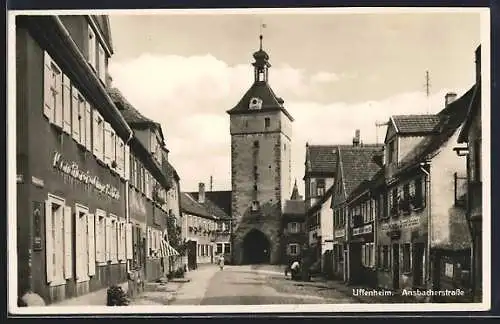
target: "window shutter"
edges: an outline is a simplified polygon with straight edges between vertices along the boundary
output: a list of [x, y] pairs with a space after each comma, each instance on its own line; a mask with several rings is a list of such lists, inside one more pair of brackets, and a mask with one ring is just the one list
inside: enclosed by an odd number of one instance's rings
[[94, 276], [96, 272], [96, 251], [95, 236], [96, 238], [95, 231], [95, 218], [96, 218], [95, 214], [88, 214], [88, 272], [89, 276]]
[[128, 145], [124, 145], [124, 179], [126, 180], [130, 180], [130, 151], [129, 151], [130, 149]]
[[127, 242], [126, 238], [127, 234], [127, 222], [126, 224], [124, 220], [121, 225], [121, 243], [120, 243], [122, 247], [122, 260], [127, 260], [127, 254], [126, 256], [127, 246]]
[[95, 235], [94, 239], [95, 249], [96, 254], [95, 255], [96, 262], [102, 262], [102, 255], [101, 257], [102, 249], [101, 250], [103, 235], [100, 224], [100, 218], [99, 214], [96, 213], [94, 216], [94, 223]]
[[99, 77], [104, 84], [106, 83], [106, 72], [105, 59], [105, 55], [106, 55], [102, 46], [99, 43], [98, 50], [98, 69]]
[[55, 66], [57, 70], [53, 72], [54, 79], [55, 85], [54, 85], [56, 93], [55, 104], [54, 110], [55, 110], [54, 124], [61, 128], [62, 130], [63, 126], [63, 100], [62, 102], [63, 95], [63, 85], [62, 74], [60, 70], [54, 62], [51, 63]]
[[97, 157], [99, 156], [100, 152], [100, 148], [102, 144], [100, 143], [99, 128], [99, 114], [96, 109], [94, 109], [92, 118], [93, 124], [93, 136], [94, 140], [93, 147], [93, 154]]
[[46, 229], [45, 233], [46, 249], [46, 272], [47, 282], [50, 283], [55, 279], [53, 274], [54, 272], [54, 243], [52, 233], [53, 228], [52, 219], [52, 205], [50, 201], [46, 200], [45, 203], [45, 221]]
[[147, 253], [146, 253], [149, 258], [151, 256], [150, 251], [151, 247], [152, 249], [151, 238], [151, 230], [149, 227], [147, 230], [147, 243], [146, 250], [147, 248]]
[[80, 112], [79, 107], [79, 94], [78, 90], [74, 87], [72, 87], [71, 95], [72, 97], [72, 135], [75, 141], [79, 142], [80, 138], [80, 129], [79, 127], [80, 123], [79, 116]]
[[105, 220], [105, 260], [108, 261], [111, 259], [111, 221], [109, 217], [106, 217]]
[[76, 258], [76, 279], [81, 279], [83, 278], [82, 267], [82, 262], [84, 259], [82, 251], [83, 251], [82, 236], [82, 226], [78, 208], [75, 211], [75, 231], [76, 235], [75, 236]]
[[119, 232], [118, 241], [118, 259], [121, 260], [125, 260], [125, 254], [124, 233], [125, 232], [124, 223], [123, 221], [120, 221], [118, 225], [119, 229], [118, 234]]
[[85, 114], [84, 121], [85, 121], [84, 125], [85, 131], [85, 146], [88, 151], [92, 152], [92, 134], [91, 130], [92, 118], [92, 110], [89, 102], [85, 101]]
[[73, 277], [73, 272], [72, 253], [73, 249], [72, 242], [72, 211], [70, 206], [64, 206], [64, 222], [63, 226], [64, 228], [64, 271], [65, 279], [69, 279]]
[[104, 134], [104, 161], [108, 166], [111, 162], [111, 128], [110, 124], [107, 122], [105, 123]]
[[53, 108], [54, 103], [52, 90], [51, 88], [53, 80], [52, 77], [52, 70], [51, 65], [52, 59], [46, 51], [44, 54], [44, 107], [43, 114], [48, 118], [50, 122], [53, 122], [54, 116], [54, 106]]
[[72, 101], [71, 92], [71, 87], [70, 80], [67, 76], [63, 75], [63, 108], [64, 106], [63, 113], [63, 131], [67, 133], [67, 134], [71, 134], [71, 119], [72, 121], [71, 108]]
[[129, 260], [133, 258], [133, 250], [132, 231], [132, 224], [128, 223], [126, 225], [126, 258], [129, 259]]

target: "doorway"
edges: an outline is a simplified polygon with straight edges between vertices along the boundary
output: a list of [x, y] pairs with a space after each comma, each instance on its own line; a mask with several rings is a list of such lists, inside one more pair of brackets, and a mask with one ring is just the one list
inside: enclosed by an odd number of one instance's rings
[[195, 241], [188, 241], [187, 246], [188, 265], [188, 269], [193, 270], [197, 268], [197, 242]]
[[416, 287], [420, 287], [423, 285], [424, 281], [423, 274], [424, 274], [423, 270], [424, 264], [423, 264], [425, 249], [425, 244], [423, 243], [415, 243], [413, 247], [413, 282], [413, 286]]
[[244, 256], [243, 260], [245, 264], [257, 264], [270, 263], [270, 243], [266, 236], [261, 231], [253, 229], [245, 237], [243, 243], [243, 251]]
[[393, 254], [392, 252], [393, 258], [393, 289], [399, 289], [399, 281], [400, 277], [399, 268], [399, 244], [393, 244]]

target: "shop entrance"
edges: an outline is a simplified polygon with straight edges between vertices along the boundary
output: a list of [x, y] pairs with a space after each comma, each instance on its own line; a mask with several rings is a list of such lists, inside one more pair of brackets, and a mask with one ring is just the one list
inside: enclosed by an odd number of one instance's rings
[[243, 252], [244, 257], [243, 260], [245, 264], [255, 264], [270, 263], [270, 243], [266, 236], [261, 231], [253, 229], [245, 237], [243, 243]]

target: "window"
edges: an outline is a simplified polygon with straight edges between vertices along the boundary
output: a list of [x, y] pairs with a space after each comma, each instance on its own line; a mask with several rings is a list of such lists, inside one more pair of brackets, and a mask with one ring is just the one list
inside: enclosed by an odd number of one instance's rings
[[390, 208], [390, 212], [391, 216], [398, 216], [398, 188], [396, 187], [391, 190], [391, 199], [389, 200]]
[[96, 71], [96, 38], [95, 33], [90, 25], [88, 27], [88, 60], [93, 69]]
[[231, 248], [230, 243], [225, 243], [224, 246], [224, 252], [225, 254], [229, 254], [231, 252]]
[[425, 198], [424, 190], [425, 190], [423, 185], [425, 181], [425, 177], [423, 178], [419, 178], [414, 180], [414, 194], [412, 198], [411, 199], [411, 203], [414, 209], [424, 208], [425, 202], [424, 196]]
[[375, 249], [374, 243], [368, 243], [361, 245], [362, 263], [363, 267], [370, 267], [368, 268], [374, 267], [375, 263], [375, 258], [374, 247]]
[[388, 162], [390, 163], [395, 162], [395, 141], [393, 140], [387, 144], [388, 146]]
[[288, 245], [288, 255], [293, 256], [295, 256], [299, 254], [299, 245], [295, 243], [292, 243]]
[[113, 142], [114, 138], [113, 131], [111, 125], [107, 122], [105, 122], [104, 127], [104, 161], [106, 165], [111, 165], [111, 157], [114, 156], [113, 151], [114, 144]]
[[312, 181], [311, 180], [310, 186], [311, 190], [310, 193], [311, 197], [315, 197], [317, 195], [316, 188], [316, 182]]
[[105, 84], [106, 84], [106, 55], [104, 50], [101, 44], [98, 44], [98, 74], [101, 81]]
[[84, 102], [85, 110], [85, 115], [84, 119], [85, 121], [85, 146], [88, 151], [92, 152], [92, 134], [91, 130], [92, 118], [92, 110], [91, 106], [89, 102]]
[[89, 259], [89, 255], [90, 251], [89, 246], [88, 212], [88, 208], [77, 204], [75, 207], [75, 227], [76, 249], [75, 247], [76, 255], [76, 276], [77, 282], [81, 282], [90, 280], [88, 274]]
[[44, 114], [50, 122], [63, 129], [63, 101], [62, 72], [55, 62], [52, 59], [47, 52], [45, 52], [44, 61]]
[[300, 224], [296, 222], [293, 222], [289, 223], [289, 229], [290, 233], [299, 233], [300, 229]]
[[380, 258], [381, 262], [381, 267], [385, 270], [389, 270], [390, 268], [390, 261], [389, 246], [387, 245], [383, 245], [381, 250], [381, 254]]
[[125, 237], [126, 251], [126, 256], [127, 260], [132, 260], [133, 258], [133, 227], [131, 223], [126, 223], [125, 225], [126, 233]]
[[223, 244], [221, 243], [217, 243], [216, 248], [216, 252], [217, 254], [221, 254], [223, 251]]
[[316, 196], [320, 196], [320, 197], [324, 195], [325, 193], [325, 180], [323, 179], [318, 179], [317, 182], [317, 189]]
[[259, 141], [254, 141], [254, 148], [258, 148], [259, 146]]
[[63, 131], [67, 133], [67, 134], [71, 134], [71, 122], [72, 118], [71, 109], [72, 100], [71, 95], [71, 84], [70, 79], [66, 76], [63, 75], [63, 94], [62, 98], [63, 102]]
[[45, 248], [46, 252], [46, 277], [47, 281], [51, 286], [55, 286], [65, 284], [65, 279], [72, 278], [72, 241], [71, 208], [66, 206], [64, 199], [51, 195], [48, 198], [45, 202], [45, 230], [46, 244]]
[[[79, 128], [79, 139], [76, 141], [79, 143], [83, 146], [87, 147], [86, 138], [87, 138], [85, 126], [86, 126], [86, 103], [84, 98], [79, 93], [77, 100], [78, 104], [78, 108], [79, 114], [77, 127]], [[89, 145], [90, 147], [90, 142]]]
[[106, 212], [102, 210], [97, 209], [95, 213], [95, 220], [96, 224], [95, 228], [96, 232], [96, 238], [95, 236], [96, 241], [95, 246], [96, 244], [96, 261], [99, 263], [104, 263], [107, 261], [106, 258]]
[[259, 209], [259, 202], [257, 201], [253, 201], [251, 206], [251, 210], [254, 211], [258, 211]]
[[116, 164], [116, 169], [119, 174], [122, 178], [124, 177], [125, 161], [125, 157], [124, 159], [125, 152], [124, 141], [120, 138], [117, 135], [116, 140], [116, 154], [115, 158]]
[[123, 172], [123, 176], [125, 180], [130, 180], [130, 149], [128, 145], [125, 145], [124, 141], [123, 143], [124, 149], [123, 168], [124, 166]]
[[266, 128], [270, 127], [270, 118], [266, 117], [265, 120], [265, 126]]
[[402, 267], [403, 265], [403, 273], [410, 273], [411, 271], [411, 245], [410, 243], [407, 243], [403, 244], [403, 258], [402, 263], [403, 261]]

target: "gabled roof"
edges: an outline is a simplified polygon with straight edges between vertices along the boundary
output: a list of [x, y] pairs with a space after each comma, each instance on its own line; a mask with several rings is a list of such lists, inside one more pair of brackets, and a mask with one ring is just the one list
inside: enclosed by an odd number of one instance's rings
[[159, 123], [152, 120], [141, 114], [123, 95], [119, 89], [114, 87], [107, 89], [110, 96], [113, 101], [117, 107], [128, 124], [132, 126], [132, 128], [152, 128], [157, 129], [163, 142], [164, 138], [161, 125]]
[[370, 179], [364, 180], [350, 193], [349, 197], [347, 197], [347, 201], [351, 201], [359, 195], [366, 191], [367, 190], [379, 188], [385, 184], [385, 170], [382, 165], [380, 168]]
[[109, 16], [107, 15], [92, 15], [92, 17], [95, 21], [107, 43], [108, 43], [109, 47], [111, 50], [112, 53], [113, 51], [113, 47], [111, 33], [109, 21]]
[[[235, 114], [256, 113], [261, 112], [281, 110], [292, 122], [294, 119], [284, 107], [283, 104], [284, 103], [283, 99], [276, 96], [276, 95], [267, 82], [263, 81], [256, 81], [244, 95], [237, 105], [231, 109], [226, 112], [231, 115]], [[258, 97], [262, 100], [262, 104], [261, 109], [249, 109], [250, 100], [254, 97]]]
[[369, 180], [381, 169], [381, 167], [377, 160], [377, 156], [381, 154], [383, 146], [376, 144], [375, 145], [365, 146], [367, 145], [359, 146], [353, 146], [349, 147], [343, 146], [338, 148], [339, 152], [339, 164], [341, 172], [341, 180], [344, 187], [346, 198], [364, 181]]
[[427, 114], [429, 115], [396, 115], [392, 116], [392, 119], [396, 128], [398, 134], [410, 134], [431, 133], [435, 131], [435, 128], [439, 122], [439, 117], [436, 115]]
[[302, 200], [286, 200], [284, 206], [284, 210], [283, 214], [286, 215], [305, 215], [305, 202]]
[[190, 193], [183, 192], [181, 195], [181, 209], [182, 211], [190, 214], [195, 215], [209, 219], [216, 219], [216, 216], [207, 208], [203, 205], [199, 203], [198, 203], [197, 199], [196, 199], [189, 194]]
[[467, 114], [466, 120], [459, 134], [458, 143], [464, 143], [468, 141], [468, 134], [470, 126], [475, 117], [480, 113], [481, 109], [481, 85], [482, 84], [478, 83], [474, 92], [473, 99]]
[[414, 147], [402, 160], [395, 175], [423, 161], [431, 159], [441, 146], [449, 140], [466, 119], [467, 113], [471, 104], [475, 90], [478, 85], [473, 85], [463, 96], [449, 104], [441, 111], [438, 114], [440, 121], [435, 127], [436, 135], [427, 136]]
[[[232, 191], [205, 191], [205, 202], [207, 203], [207, 207], [212, 209], [213, 213], [214, 211], [218, 217], [223, 218], [231, 218]], [[190, 194], [196, 201], [199, 196], [199, 192], [189, 192], [189, 196]]]
[[337, 161], [337, 155], [336, 153], [337, 145], [312, 145], [306, 144], [306, 169], [306, 174], [311, 173], [322, 173], [334, 175], [336, 171]]

